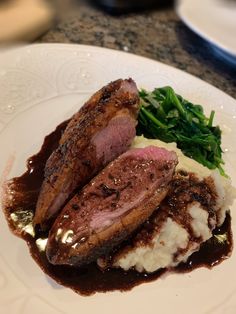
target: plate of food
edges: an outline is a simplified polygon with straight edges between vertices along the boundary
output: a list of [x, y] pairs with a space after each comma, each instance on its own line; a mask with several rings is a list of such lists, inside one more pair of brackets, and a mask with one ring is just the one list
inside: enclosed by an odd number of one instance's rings
[[186, 73], [158, 62], [134, 55], [107, 49], [80, 45], [42, 44], [22, 47], [2, 53], [0, 64], [1, 96], [0, 104], [1, 186], [0, 288], [1, 292], [0, 309], [2, 313], [50, 313], [105, 312], [152, 313], [155, 306], [161, 313], [235, 313], [236, 276], [234, 269], [236, 256], [233, 247], [233, 237], [235, 230], [235, 166], [236, 148], [235, 141], [236, 101], [216, 88]]
[[198, 1], [190, 0], [179, 0], [177, 6], [177, 12], [180, 17], [185, 24], [191, 29], [203, 38], [213, 45], [216, 51], [220, 55], [229, 61], [235, 64], [236, 52], [236, 42], [235, 38], [234, 33], [236, 26], [235, 16], [236, 12], [236, 6], [235, 1], [227, 0], [208, 0], [203, 3]]

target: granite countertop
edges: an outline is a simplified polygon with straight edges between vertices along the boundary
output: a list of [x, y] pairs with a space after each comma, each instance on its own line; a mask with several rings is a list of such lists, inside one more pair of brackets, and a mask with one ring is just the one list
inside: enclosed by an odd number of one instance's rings
[[[39, 38], [38, 42], [49, 42], [72, 43], [100, 46], [115, 49], [122, 50], [157, 60], [164, 63], [178, 68], [197, 76], [236, 98], [236, 68], [228, 64], [215, 55], [211, 47], [204, 41], [187, 28], [180, 20], [172, 8], [151, 10], [119, 16], [113, 16], [93, 6], [87, 1], [77, 0], [73, 8], [66, 11], [68, 13], [61, 15], [58, 21], [46, 34]], [[63, 13], [63, 8], [59, 10]]]

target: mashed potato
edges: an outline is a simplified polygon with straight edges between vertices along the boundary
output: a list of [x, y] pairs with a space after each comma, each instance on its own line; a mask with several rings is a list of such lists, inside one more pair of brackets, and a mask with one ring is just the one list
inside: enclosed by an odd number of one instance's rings
[[[179, 163], [176, 170], [188, 173], [194, 173], [200, 185], [207, 184], [208, 196], [213, 198], [210, 203], [211, 207], [208, 211], [204, 205], [204, 201], [200, 192], [196, 199], [191, 200], [183, 210], [177, 211], [176, 216], [166, 210], [165, 205], [165, 211], [160, 207], [153, 223], [155, 226], [150, 237], [149, 241], [134, 241], [132, 248], [128, 247], [123, 248], [113, 257], [113, 267], [120, 267], [126, 270], [133, 268], [140, 272], [153, 272], [161, 268], [168, 268], [177, 266], [181, 262], [185, 262], [191, 254], [199, 249], [201, 244], [212, 237], [212, 230], [223, 223], [226, 213], [233, 201], [236, 195], [235, 190], [232, 186], [230, 180], [221, 176], [217, 170], [212, 171], [195, 161], [187, 157], [176, 147], [175, 143], [168, 144], [158, 140], [148, 139], [141, 137], [136, 137], [132, 147], [142, 148], [150, 145], [154, 145], [175, 151], [178, 156]], [[188, 196], [188, 191], [183, 191], [183, 196]], [[187, 218], [177, 217], [177, 215], [182, 215]], [[189, 194], [192, 188], [190, 183]]]

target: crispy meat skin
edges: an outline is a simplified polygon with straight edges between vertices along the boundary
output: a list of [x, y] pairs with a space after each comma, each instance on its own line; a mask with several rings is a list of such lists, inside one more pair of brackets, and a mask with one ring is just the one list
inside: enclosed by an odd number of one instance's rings
[[66, 205], [56, 220], [50, 232], [46, 251], [49, 261], [54, 264], [66, 264], [78, 266], [94, 261], [97, 257], [107, 253], [126, 238], [151, 215], [158, 205], [167, 194], [169, 187], [169, 183], [172, 178], [177, 161], [176, 154], [160, 148], [151, 146], [141, 149], [132, 149], [122, 155], [112, 162], [75, 196]]
[[75, 190], [81, 188], [109, 162], [128, 149], [135, 135], [136, 120], [139, 107], [139, 98], [137, 88], [133, 80], [122, 80], [120, 79], [109, 84], [94, 94], [77, 113], [73, 116], [60, 140], [59, 147], [52, 154], [47, 161], [45, 169], [45, 179], [42, 185], [36, 208], [36, 213], [34, 219], [34, 224], [40, 224], [42, 228], [47, 227], [48, 221], [55, 216]]

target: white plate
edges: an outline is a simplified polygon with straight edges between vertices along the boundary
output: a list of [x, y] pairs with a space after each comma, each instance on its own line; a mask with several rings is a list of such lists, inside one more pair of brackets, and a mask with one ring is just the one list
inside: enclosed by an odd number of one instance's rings
[[206, 0], [202, 1], [190, 0], [179, 0], [177, 7], [177, 12], [184, 23], [199, 35], [208, 41], [215, 46], [223, 50], [227, 55], [227, 60], [236, 63], [236, 38], [235, 34], [236, 26], [236, 3], [232, 0]]
[[[139, 87], [152, 88], [156, 86], [172, 85], [178, 93], [191, 100], [203, 104], [207, 113], [212, 109], [216, 109], [216, 117], [223, 130], [223, 147], [228, 150], [225, 156], [227, 170], [232, 176], [234, 184], [236, 184], [236, 143], [235, 139], [236, 129], [236, 102], [224, 93], [196, 78], [178, 70], [157, 62], [133, 55], [111, 50], [87, 46], [50, 44], [24, 47], [7, 53], [1, 56], [0, 65], [0, 150], [1, 154], [0, 165], [0, 174], [4, 171], [8, 161], [14, 159], [13, 167], [8, 175], [9, 178], [21, 174], [25, 169], [25, 161], [29, 156], [38, 151], [46, 134], [52, 131], [58, 123], [71, 116], [91, 93], [113, 79], [131, 77], [135, 79]], [[235, 314], [236, 302], [236, 253], [229, 259], [210, 271], [203, 268], [195, 270], [188, 274], [172, 274], [154, 282], [141, 285], [128, 292], [99, 293], [90, 297], [82, 297], [67, 289], [56, 284], [43, 273], [29, 255], [25, 242], [13, 236], [9, 231], [2, 213], [0, 213], [0, 313], [9, 314], [23, 314], [62, 313], [66, 314], [83, 313], [91, 314], [96, 313], [135, 313], [174, 313], [183, 314], [220, 313]], [[235, 221], [235, 205], [233, 213], [233, 229], [236, 230]]]

